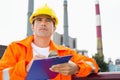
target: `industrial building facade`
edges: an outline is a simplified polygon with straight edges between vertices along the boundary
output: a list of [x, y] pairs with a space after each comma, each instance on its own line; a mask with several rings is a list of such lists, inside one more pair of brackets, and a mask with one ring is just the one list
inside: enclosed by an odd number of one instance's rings
[[[56, 32], [54, 32], [53, 36], [53, 40], [56, 44], [60, 45], [64, 45], [64, 41], [63, 43], [64, 39], [63, 41], [63, 35]], [[77, 41], [76, 43], [76, 38], [73, 38], [69, 36], [68, 39], [69, 37], [68, 41], [69, 39], [69, 47], [73, 49], [76, 49], [76, 45]]]

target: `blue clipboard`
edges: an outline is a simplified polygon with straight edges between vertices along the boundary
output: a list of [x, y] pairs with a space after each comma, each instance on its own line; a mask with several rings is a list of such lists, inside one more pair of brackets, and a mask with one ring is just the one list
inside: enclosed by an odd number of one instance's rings
[[57, 64], [64, 63], [68, 62], [72, 56], [70, 55], [66, 55], [68, 56], [54, 57], [48, 58], [36, 60], [34, 60], [32, 65], [30, 69], [26, 78], [26, 80], [46, 80], [51, 79], [56, 77], [58, 73], [57, 72], [53, 72], [48, 69], [53, 65]]

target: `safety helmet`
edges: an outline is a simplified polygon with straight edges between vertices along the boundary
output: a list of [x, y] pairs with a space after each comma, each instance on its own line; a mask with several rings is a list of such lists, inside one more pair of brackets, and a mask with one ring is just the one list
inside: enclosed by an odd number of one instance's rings
[[39, 8], [34, 11], [30, 17], [29, 21], [30, 19], [30, 23], [33, 23], [35, 17], [43, 14], [51, 16], [51, 18], [55, 19], [55, 27], [56, 27], [58, 23], [58, 19], [53, 9], [47, 6], [49, 5], [45, 4], [44, 6]]

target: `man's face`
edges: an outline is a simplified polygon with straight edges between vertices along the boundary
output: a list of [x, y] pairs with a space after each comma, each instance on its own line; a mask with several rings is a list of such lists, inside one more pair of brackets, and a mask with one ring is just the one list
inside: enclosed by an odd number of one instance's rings
[[50, 16], [46, 15], [41, 15], [39, 16], [34, 19], [34, 23], [32, 27], [32, 29], [34, 33], [34, 35], [41, 37], [50, 37], [55, 30], [55, 29], [54, 25], [53, 20]]

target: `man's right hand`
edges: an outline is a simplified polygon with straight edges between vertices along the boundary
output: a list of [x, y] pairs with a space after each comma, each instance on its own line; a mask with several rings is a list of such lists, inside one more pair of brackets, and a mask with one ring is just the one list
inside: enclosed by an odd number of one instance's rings
[[40, 55], [35, 55], [28, 65], [26, 67], [27, 72], [29, 72], [30, 69], [32, 65], [33, 61], [34, 60], [38, 59], [42, 59], [46, 57], [43, 55], [38, 54]]

